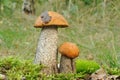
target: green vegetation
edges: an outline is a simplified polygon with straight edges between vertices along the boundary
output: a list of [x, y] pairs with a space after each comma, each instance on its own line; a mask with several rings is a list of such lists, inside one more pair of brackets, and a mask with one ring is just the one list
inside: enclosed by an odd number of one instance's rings
[[96, 61], [83, 60], [77, 60], [76, 63], [76, 69], [77, 73], [80, 73], [81, 72], [85, 74], [86, 72], [86, 74], [90, 74], [94, 72], [100, 68], [100, 65], [95, 62]]
[[[26, 76], [27, 79], [31, 80], [38, 77], [38, 71], [35, 70], [40, 70], [41, 66], [39, 69], [38, 66], [40, 65], [33, 65], [31, 61], [32, 61], [35, 55], [38, 37], [40, 32], [40, 29], [35, 29], [33, 26], [36, 19], [41, 13], [42, 12], [46, 10], [50, 10], [55, 11], [60, 13], [66, 18], [69, 23], [70, 27], [63, 29], [65, 28], [60, 28], [59, 31], [59, 35], [58, 46], [64, 42], [69, 41], [77, 44], [80, 50], [80, 55], [78, 58], [82, 59], [86, 59], [89, 54], [92, 54], [94, 58], [93, 60], [95, 60], [98, 64], [93, 64], [95, 68], [96, 69], [92, 70], [88, 68], [87, 67], [88, 64], [90, 67], [94, 67], [90, 64], [86, 61], [87, 60], [79, 62], [78, 60], [77, 66], [81, 66], [85, 67], [82, 70], [82, 67], [77, 67], [78, 71], [79, 72], [83, 70], [85, 70], [86, 73], [91, 73], [95, 70], [99, 68], [98, 65], [99, 63], [103, 66], [108, 66], [107, 70], [109, 74], [116, 74], [120, 75], [120, 27], [120, 5], [119, 0], [67, 0], [63, 1], [59, 0], [36, 0], [36, 14], [34, 15], [26, 15], [22, 13], [22, 0], [0, 0], [0, 55], [1, 59], [6, 56], [5, 60], [1, 60], [0, 63], [0, 68], [5, 68], [3, 69], [6, 71], [1, 71], [1, 69], [0, 69], [0, 73], [4, 73], [7, 74], [10, 79], [20, 79], [22, 75], [23, 76]], [[72, 80], [77, 77], [83, 77], [84, 75], [83, 73], [79, 73], [77, 74], [73, 74], [67, 75], [70, 77], [66, 77], [62, 74], [54, 75], [47, 78], [58, 80], [62, 79], [67, 80]], [[6, 57], [11, 56], [19, 56], [17, 60], [16, 61], [16, 57], [14, 58], [9, 58], [7, 61]], [[43, 76], [42, 77], [46, 79], [46, 78], [47, 77]], [[6, 67], [10, 68], [8, 69], [8, 71]], [[9, 66], [6, 65], [9, 64]]]
[[106, 69], [108, 73], [109, 74], [116, 75], [120, 75], [120, 69], [118, 68], [110, 68]]
[[19, 58], [15, 57], [6, 57], [8, 58], [1, 59], [0, 62], [0, 72], [1, 74], [5, 74], [7, 77], [7, 79], [12, 80], [21, 80], [22, 78], [26, 78], [28, 80], [35, 80], [33, 79], [37, 80], [38, 79], [40, 74], [39, 73], [40, 69], [41, 71], [42, 66], [33, 64], [31, 60], [20, 60]]
[[3, 74], [7, 76], [7, 79], [12, 80], [22, 80], [20, 79], [24, 78], [28, 80], [39, 80], [40, 77], [42, 80], [52, 80], [50, 79], [57, 80], [72, 80], [76, 78], [84, 78], [85, 74], [81, 74], [84, 72], [82, 72], [78, 74], [59, 74], [51, 75], [46, 77], [45, 75], [41, 74], [40, 75], [40, 71], [43, 66], [39, 65], [37, 65], [33, 64], [32, 60], [21, 60], [21, 59], [17, 57], [12, 56], [10, 57], [5, 58], [1, 59], [0, 60], [0, 74]]
[[[0, 74], [2, 74], [6, 75], [7, 79], [12, 80], [22, 80], [20, 79], [24, 78], [28, 80], [40, 80], [38, 79], [47, 80], [72, 80], [77, 79], [81, 78], [79, 79], [85, 78], [87, 74], [90, 74], [94, 72], [98, 69], [100, 68], [99, 63], [98, 65], [95, 61], [83, 60], [77, 60], [76, 62], [76, 66], [77, 74], [59, 74], [51, 75], [46, 77], [45, 75], [41, 74], [40, 75], [40, 71], [43, 66], [39, 65], [37, 65], [33, 64], [33, 61], [31, 60], [22, 60], [21, 58], [13, 56], [11, 56], [6, 58], [0, 59]], [[116, 75], [120, 75], [120, 70], [116, 68], [117, 69], [113, 68], [109, 68], [107, 69], [106, 69], [108, 73], [112, 75], [112, 74]]]

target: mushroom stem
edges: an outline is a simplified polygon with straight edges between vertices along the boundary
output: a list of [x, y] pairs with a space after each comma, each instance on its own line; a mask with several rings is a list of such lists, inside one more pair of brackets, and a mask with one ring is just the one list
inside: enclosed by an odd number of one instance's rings
[[57, 37], [58, 31], [57, 30], [57, 26], [51, 26], [47, 27], [43, 27], [41, 31], [39, 39], [37, 48], [36, 52], [36, 56], [34, 62], [36, 64], [41, 64], [45, 66], [45, 68], [43, 68], [41, 72], [45, 74], [52, 74], [57, 73], [57, 59], [56, 61], [57, 55], [57, 43], [58, 35]]
[[60, 66], [60, 73], [74, 73], [76, 71], [75, 68], [74, 60], [63, 55], [61, 55]]

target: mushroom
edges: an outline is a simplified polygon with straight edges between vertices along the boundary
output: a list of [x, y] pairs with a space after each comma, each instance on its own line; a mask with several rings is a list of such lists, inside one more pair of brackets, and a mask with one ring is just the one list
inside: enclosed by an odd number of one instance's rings
[[75, 59], [79, 54], [79, 50], [77, 46], [76, 45], [76, 44], [70, 42], [66, 42], [64, 43], [59, 47], [59, 51], [61, 54], [60, 67], [59, 71], [61, 72], [59, 73], [72, 73], [76, 72], [74, 61], [74, 57]]
[[57, 48], [58, 30], [56, 29], [61, 28], [68, 27], [68, 23], [67, 22], [62, 15], [59, 14], [55, 12], [50, 11], [46, 11], [42, 13], [38, 18], [35, 23], [34, 27], [37, 28], [42, 28], [38, 42], [37, 51], [36, 49], [36, 54], [34, 62], [36, 64], [41, 64], [45, 66], [47, 68], [43, 68], [42, 71], [43, 73], [48, 74], [56, 73], [58, 72], [57, 67]]

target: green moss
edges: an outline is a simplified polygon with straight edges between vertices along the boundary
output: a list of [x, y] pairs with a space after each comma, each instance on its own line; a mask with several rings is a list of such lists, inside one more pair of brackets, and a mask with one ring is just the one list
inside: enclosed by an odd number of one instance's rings
[[118, 68], [108, 68], [106, 69], [108, 74], [113, 75], [119, 75], [120, 77], [120, 69]]
[[40, 80], [74, 80], [79, 79], [77, 80], [82, 79], [85, 77], [85, 74], [80, 73], [78, 74], [69, 73], [65, 74], [61, 73], [60, 74], [56, 74], [47, 76], [43, 75], [39, 76], [41, 77]]
[[[37, 65], [33, 64], [32, 60], [22, 60], [18, 57], [15, 57], [11, 56], [13, 57], [8, 57], [0, 59], [0, 74], [2, 74], [6, 75], [8, 80], [21, 80], [22, 78], [26, 78], [26, 80], [42, 80], [40, 79], [45, 80], [71, 80], [84, 78], [85, 74], [83, 73], [71, 74], [73, 73], [65, 74], [60, 73], [62, 74], [56, 74], [47, 76], [42, 74], [40, 74], [40, 71], [42, 67], [41, 65]], [[84, 70], [87, 71], [89, 70]]]
[[39, 78], [39, 73], [42, 67], [41, 65], [37, 65], [33, 64], [31, 60], [20, 60], [19, 58], [15, 57], [6, 57], [8, 58], [1, 59], [0, 62], [0, 72], [1, 74], [5, 74], [6, 75], [8, 80], [20, 80], [25, 77], [27, 80], [37, 80], [38, 76]]
[[[22, 78], [26, 78], [26, 80], [68, 80], [81, 79], [85, 78], [86, 75], [92, 73], [98, 69], [100, 68], [99, 64], [98, 64], [94, 61], [84, 60], [80, 60], [80, 59], [76, 61], [76, 67], [77, 73], [75, 74], [70, 73], [68, 74], [56, 74], [47, 76], [42, 74], [40, 74], [40, 71], [42, 67], [41, 65], [37, 65], [33, 64], [32, 60], [21, 60], [20, 58], [16, 57], [8, 57], [0, 59], [0, 74], [2, 74], [6, 75], [8, 80], [21, 80]], [[108, 68], [106, 69], [108, 73], [109, 74], [116, 75], [114, 74], [120, 75], [120, 70], [117, 68]]]
[[76, 69], [77, 73], [81, 73], [79, 72], [85, 73], [89, 73], [87, 74], [92, 73], [95, 71], [100, 68], [99, 63], [98, 65], [95, 61], [83, 60], [77, 60], [76, 63]]

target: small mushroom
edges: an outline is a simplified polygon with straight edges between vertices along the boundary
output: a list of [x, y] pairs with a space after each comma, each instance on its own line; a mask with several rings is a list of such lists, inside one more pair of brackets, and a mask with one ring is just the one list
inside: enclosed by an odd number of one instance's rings
[[58, 31], [57, 29], [60, 28], [68, 27], [68, 23], [67, 22], [62, 15], [59, 14], [55, 12], [50, 11], [46, 11], [44, 12], [40, 15], [36, 21], [34, 27], [37, 28], [42, 28], [38, 42], [37, 50], [36, 52], [36, 56], [34, 62], [36, 64], [41, 64], [45, 66], [47, 68], [42, 69], [41, 73], [42, 72], [46, 74], [50, 74], [55, 73], [58, 71], [57, 68], [57, 43], [58, 35], [57, 37]]
[[79, 55], [79, 50], [77, 46], [76, 45], [76, 44], [70, 42], [66, 42], [64, 43], [59, 47], [59, 51], [61, 54], [60, 67], [59, 71], [61, 72], [59, 73], [72, 73], [76, 72], [75, 66], [74, 59], [75, 58]]

